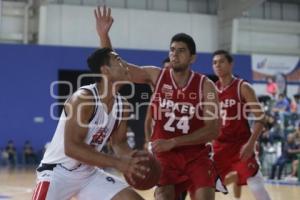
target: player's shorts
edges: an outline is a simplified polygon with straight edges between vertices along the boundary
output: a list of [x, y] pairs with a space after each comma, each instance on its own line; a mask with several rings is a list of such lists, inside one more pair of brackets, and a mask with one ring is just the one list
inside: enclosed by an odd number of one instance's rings
[[247, 161], [242, 161], [240, 158], [240, 151], [245, 142], [226, 143], [222, 143], [215, 141], [213, 145], [214, 153], [214, 160], [216, 168], [218, 173], [221, 177], [222, 180], [225, 180], [226, 175], [232, 171], [236, 171], [238, 175], [238, 185], [246, 185], [247, 183], [247, 179], [250, 177], [255, 176], [255, 175], [258, 171], [260, 166], [255, 154], [254, 152], [252, 156]]
[[44, 164], [37, 169], [37, 184], [32, 197], [33, 200], [65, 200], [70, 199], [74, 197], [79, 200], [89, 199], [92, 200], [109, 200], [113, 198], [116, 194], [127, 187], [129, 186], [120, 179], [107, 173], [102, 170], [94, 168], [90, 168], [86, 170], [78, 171], [70, 171], [57, 164]]
[[170, 185], [175, 185], [175, 189], [177, 193], [188, 190], [193, 194], [197, 189], [206, 187], [210, 187], [215, 188], [216, 181], [217, 175], [212, 161], [209, 157], [209, 148], [204, 148], [200, 153], [194, 151], [182, 153], [180, 150], [173, 150], [166, 153], [160, 154], [157, 155], [157, 158], [161, 165], [162, 171], [161, 177], [159, 182], [159, 186]]

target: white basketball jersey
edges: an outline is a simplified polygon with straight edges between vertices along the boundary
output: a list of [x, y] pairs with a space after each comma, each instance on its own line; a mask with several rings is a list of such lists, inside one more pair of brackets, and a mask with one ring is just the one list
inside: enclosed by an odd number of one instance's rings
[[[86, 143], [93, 147], [100, 152], [112, 133], [119, 125], [121, 121], [122, 116], [123, 104], [123, 100], [120, 95], [116, 95], [115, 101], [112, 109], [110, 113], [108, 114], [104, 104], [100, 101], [99, 96], [97, 89], [96, 84], [86, 85], [79, 89], [86, 89], [92, 92], [95, 100], [95, 110], [92, 118], [88, 126], [88, 133], [85, 139], [85, 143]], [[65, 168], [69, 170], [75, 170], [81, 166], [80, 162], [65, 155], [64, 146], [64, 136], [65, 128], [66, 116], [64, 111], [62, 111], [58, 125], [49, 147], [47, 148], [41, 163], [46, 164], [59, 164]]]

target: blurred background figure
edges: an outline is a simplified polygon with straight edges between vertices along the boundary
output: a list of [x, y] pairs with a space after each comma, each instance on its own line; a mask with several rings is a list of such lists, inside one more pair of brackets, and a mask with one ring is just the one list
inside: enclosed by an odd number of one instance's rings
[[271, 95], [272, 98], [275, 98], [278, 91], [278, 87], [276, 83], [274, 82], [274, 78], [269, 76], [268, 78], [267, 76], [267, 82], [266, 89], [267, 93]]
[[136, 145], [135, 140], [135, 134], [129, 126], [128, 125], [126, 136], [127, 134], [127, 142], [130, 148], [133, 149], [134, 149]]
[[[300, 153], [300, 148], [295, 142], [295, 136], [294, 134], [290, 134], [287, 136], [287, 140], [284, 145], [282, 152], [282, 154], [276, 161], [273, 165], [271, 174], [270, 179], [274, 179], [276, 175], [277, 168], [278, 168], [277, 179], [280, 180], [282, 176], [282, 172], [284, 168], [287, 163], [291, 163], [296, 160], [297, 160], [297, 158], [296, 154], [299, 153]], [[296, 173], [295, 171], [294, 173]]]
[[16, 166], [17, 162], [17, 153], [13, 140], [9, 140], [5, 149], [5, 151], [7, 155], [7, 162], [9, 166], [9, 167], [14, 168]]
[[38, 162], [37, 154], [35, 153], [30, 141], [28, 140], [26, 140], [23, 148], [23, 162], [25, 166], [28, 166], [37, 164]]

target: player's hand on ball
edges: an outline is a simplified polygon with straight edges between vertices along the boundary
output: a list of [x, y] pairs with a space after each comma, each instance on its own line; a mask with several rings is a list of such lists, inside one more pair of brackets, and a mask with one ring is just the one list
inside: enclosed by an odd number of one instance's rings
[[152, 151], [155, 152], [163, 152], [168, 151], [172, 149], [176, 146], [175, 140], [173, 139], [160, 139], [156, 140], [151, 143], [152, 147]]
[[130, 181], [134, 182], [133, 176], [136, 176], [141, 178], [145, 178], [145, 172], [149, 171], [149, 169], [148, 167], [141, 164], [142, 162], [147, 161], [149, 160], [148, 153], [145, 151], [138, 151], [136, 150], [132, 152], [129, 157], [123, 157], [121, 166], [119, 169], [122, 173], [127, 175], [130, 180]]
[[143, 156], [147, 155], [148, 159], [147, 160], [143, 160], [139, 162], [143, 167], [138, 166], [140, 167], [136, 170], [140, 172], [138, 172], [129, 174], [125, 173], [124, 174], [125, 180], [126, 180], [128, 184], [137, 189], [142, 190], [146, 190], [151, 188], [157, 184], [159, 180], [161, 172], [160, 164], [159, 163], [154, 156], [154, 155], [146, 151], [138, 151], [131, 156], [136, 157]]

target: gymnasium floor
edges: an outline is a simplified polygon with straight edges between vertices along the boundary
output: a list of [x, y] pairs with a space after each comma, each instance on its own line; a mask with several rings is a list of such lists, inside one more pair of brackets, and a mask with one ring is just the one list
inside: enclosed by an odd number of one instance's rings
[[[35, 176], [34, 169], [27, 169], [11, 170], [0, 168], [0, 200], [27, 200], [31, 199], [31, 195], [35, 184]], [[300, 197], [300, 184], [266, 184], [267, 189], [271, 196], [272, 200], [298, 200]], [[153, 190], [149, 190], [147, 191], [138, 191], [146, 200], [153, 200]], [[246, 186], [243, 189], [243, 196], [242, 200], [255, 200], [251, 195]], [[233, 199], [230, 194], [226, 195], [221, 194], [217, 193], [216, 200], [229, 200]], [[228, 190], [231, 190], [230, 186]]]

